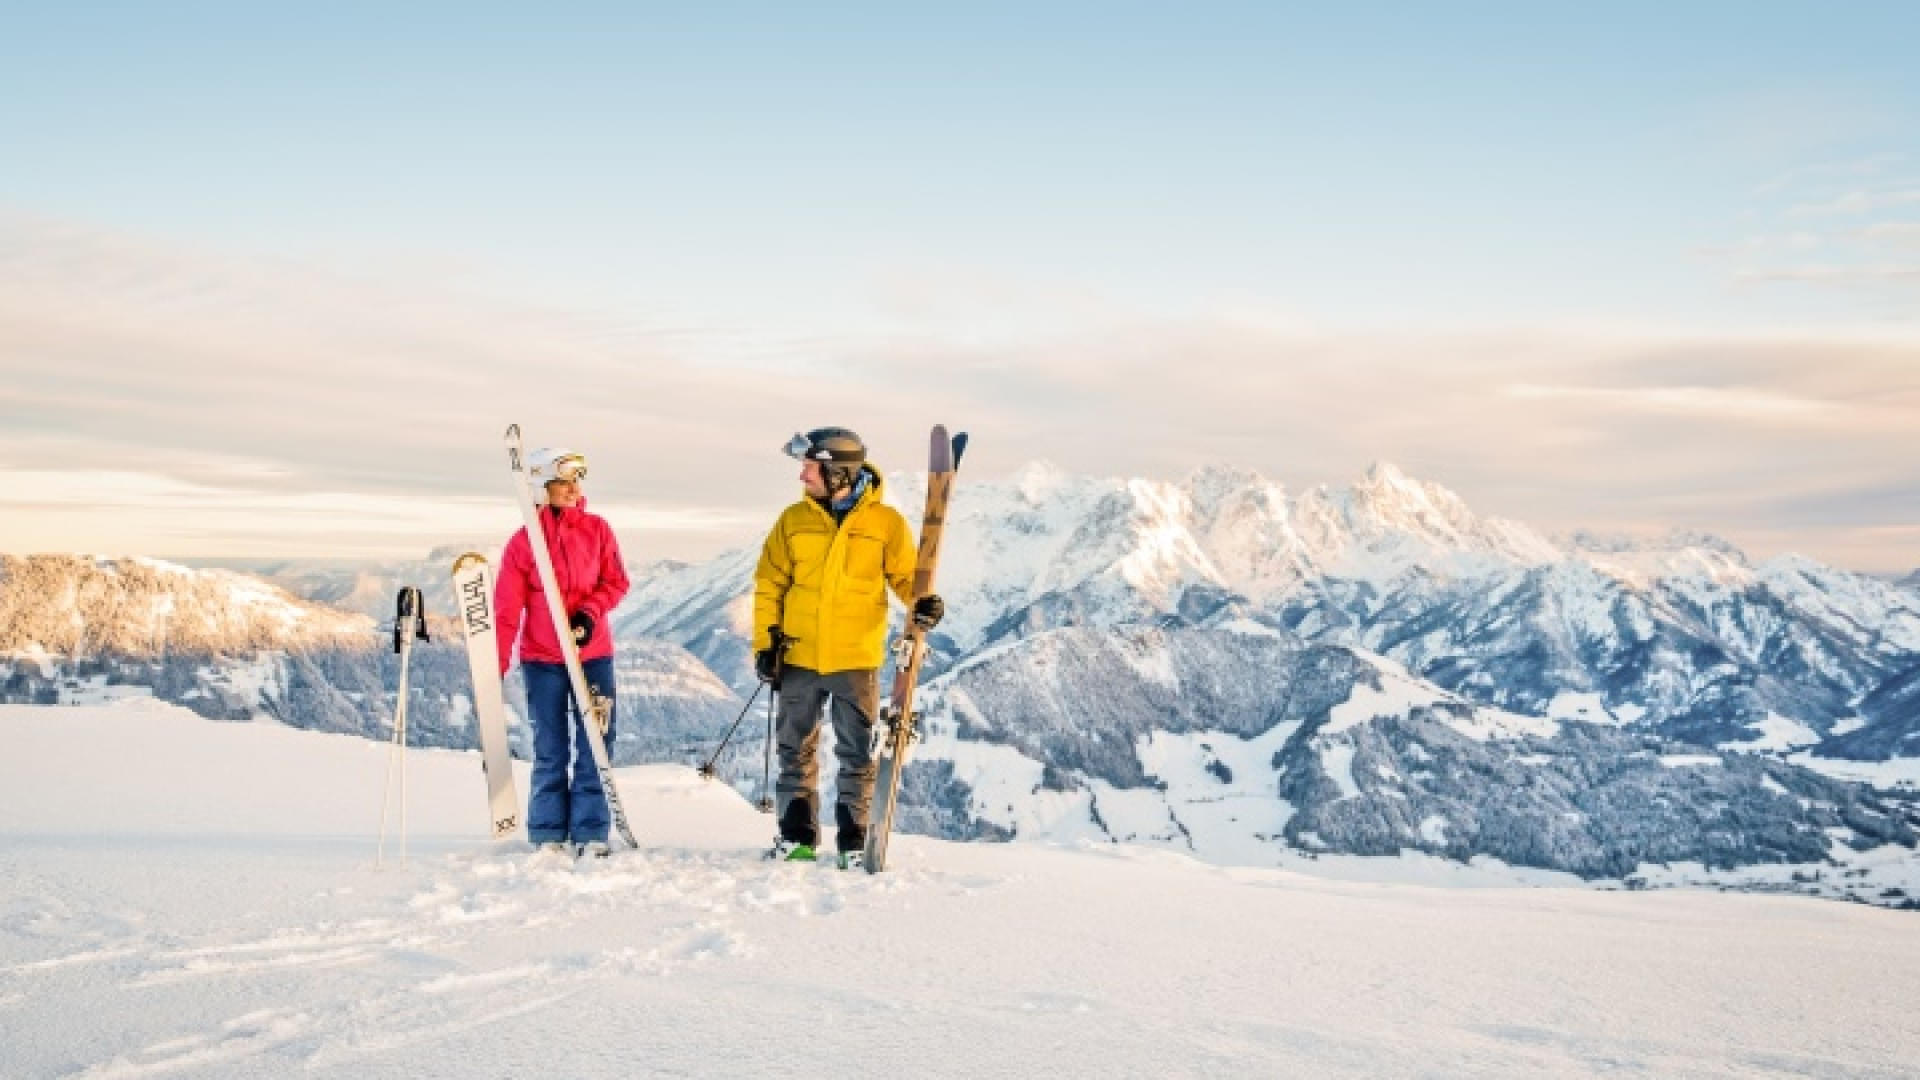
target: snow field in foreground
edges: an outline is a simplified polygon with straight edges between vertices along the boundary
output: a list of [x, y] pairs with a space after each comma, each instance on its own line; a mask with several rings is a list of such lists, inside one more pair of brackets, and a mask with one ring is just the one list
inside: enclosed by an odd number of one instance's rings
[[1920, 1054], [1920, 919], [1911, 913], [1795, 898], [1695, 892], [1621, 893], [1561, 888], [1480, 888], [1333, 880], [1289, 871], [1215, 868], [1172, 853], [1120, 846], [960, 845], [904, 836], [884, 876], [761, 861], [772, 823], [726, 788], [665, 765], [619, 771], [643, 847], [602, 862], [538, 855], [483, 840], [484, 794], [477, 755], [428, 751], [409, 756], [411, 859], [374, 868], [385, 746], [264, 725], [217, 725], [150, 701], [94, 707], [0, 707], [0, 1075], [14, 1076], [1036, 1076], [1575, 1076], [1634, 1071], [1657, 1076], [1912, 1076]]

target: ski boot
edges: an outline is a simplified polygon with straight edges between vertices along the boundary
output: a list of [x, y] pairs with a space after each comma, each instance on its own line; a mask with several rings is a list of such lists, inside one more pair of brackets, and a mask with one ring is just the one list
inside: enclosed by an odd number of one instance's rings
[[782, 838], [777, 839], [765, 857], [771, 860], [780, 861], [812, 862], [817, 860], [817, 853], [812, 845]]
[[865, 855], [867, 828], [855, 822], [849, 807], [843, 803], [835, 806], [837, 830], [836, 842], [838, 867], [842, 870], [865, 869], [866, 865]]

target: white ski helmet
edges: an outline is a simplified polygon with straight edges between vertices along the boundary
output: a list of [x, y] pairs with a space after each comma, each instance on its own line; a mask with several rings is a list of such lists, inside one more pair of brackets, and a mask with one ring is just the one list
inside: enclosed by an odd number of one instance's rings
[[527, 461], [529, 474], [537, 488], [543, 490], [545, 485], [556, 480], [583, 481], [587, 473], [587, 461], [583, 454], [564, 448], [542, 447], [529, 452]]

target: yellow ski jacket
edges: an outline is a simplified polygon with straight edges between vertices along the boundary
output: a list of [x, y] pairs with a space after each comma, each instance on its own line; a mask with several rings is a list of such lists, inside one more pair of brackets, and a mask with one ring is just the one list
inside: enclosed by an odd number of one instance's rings
[[899, 511], [882, 503], [882, 477], [868, 464], [868, 488], [837, 527], [832, 515], [811, 497], [804, 497], [784, 510], [767, 537], [755, 573], [753, 648], [756, 652], [772, 647], [768, 628], [777, 624], [793, 640], [785, 662], [821, 673], [879, 668], [884, 658], [888, 619], [887, 588], [910, 606], [917, 553], [909, 527]]

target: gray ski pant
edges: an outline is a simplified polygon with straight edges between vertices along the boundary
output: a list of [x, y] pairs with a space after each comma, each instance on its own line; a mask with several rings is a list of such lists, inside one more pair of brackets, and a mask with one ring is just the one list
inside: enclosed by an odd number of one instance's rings
[[[879, 703], [878, 671], [874, 669], [821, 673], [788, 665], [782, 672], [776, 738], [780, 761], [776, 788], [783, 831], [793, 838], [817, 844], [817, 800], [818, 770], [816, 754], [823, 705], [830, 710], [834, 735], [834, 752], [838, 762], [835, 822], [843, 828], [850, 824], [865, 833], [877, 770], [873, 726]], [[796, 830], [808, 835], [792, 836], [787, 823], [806, 823]]]

